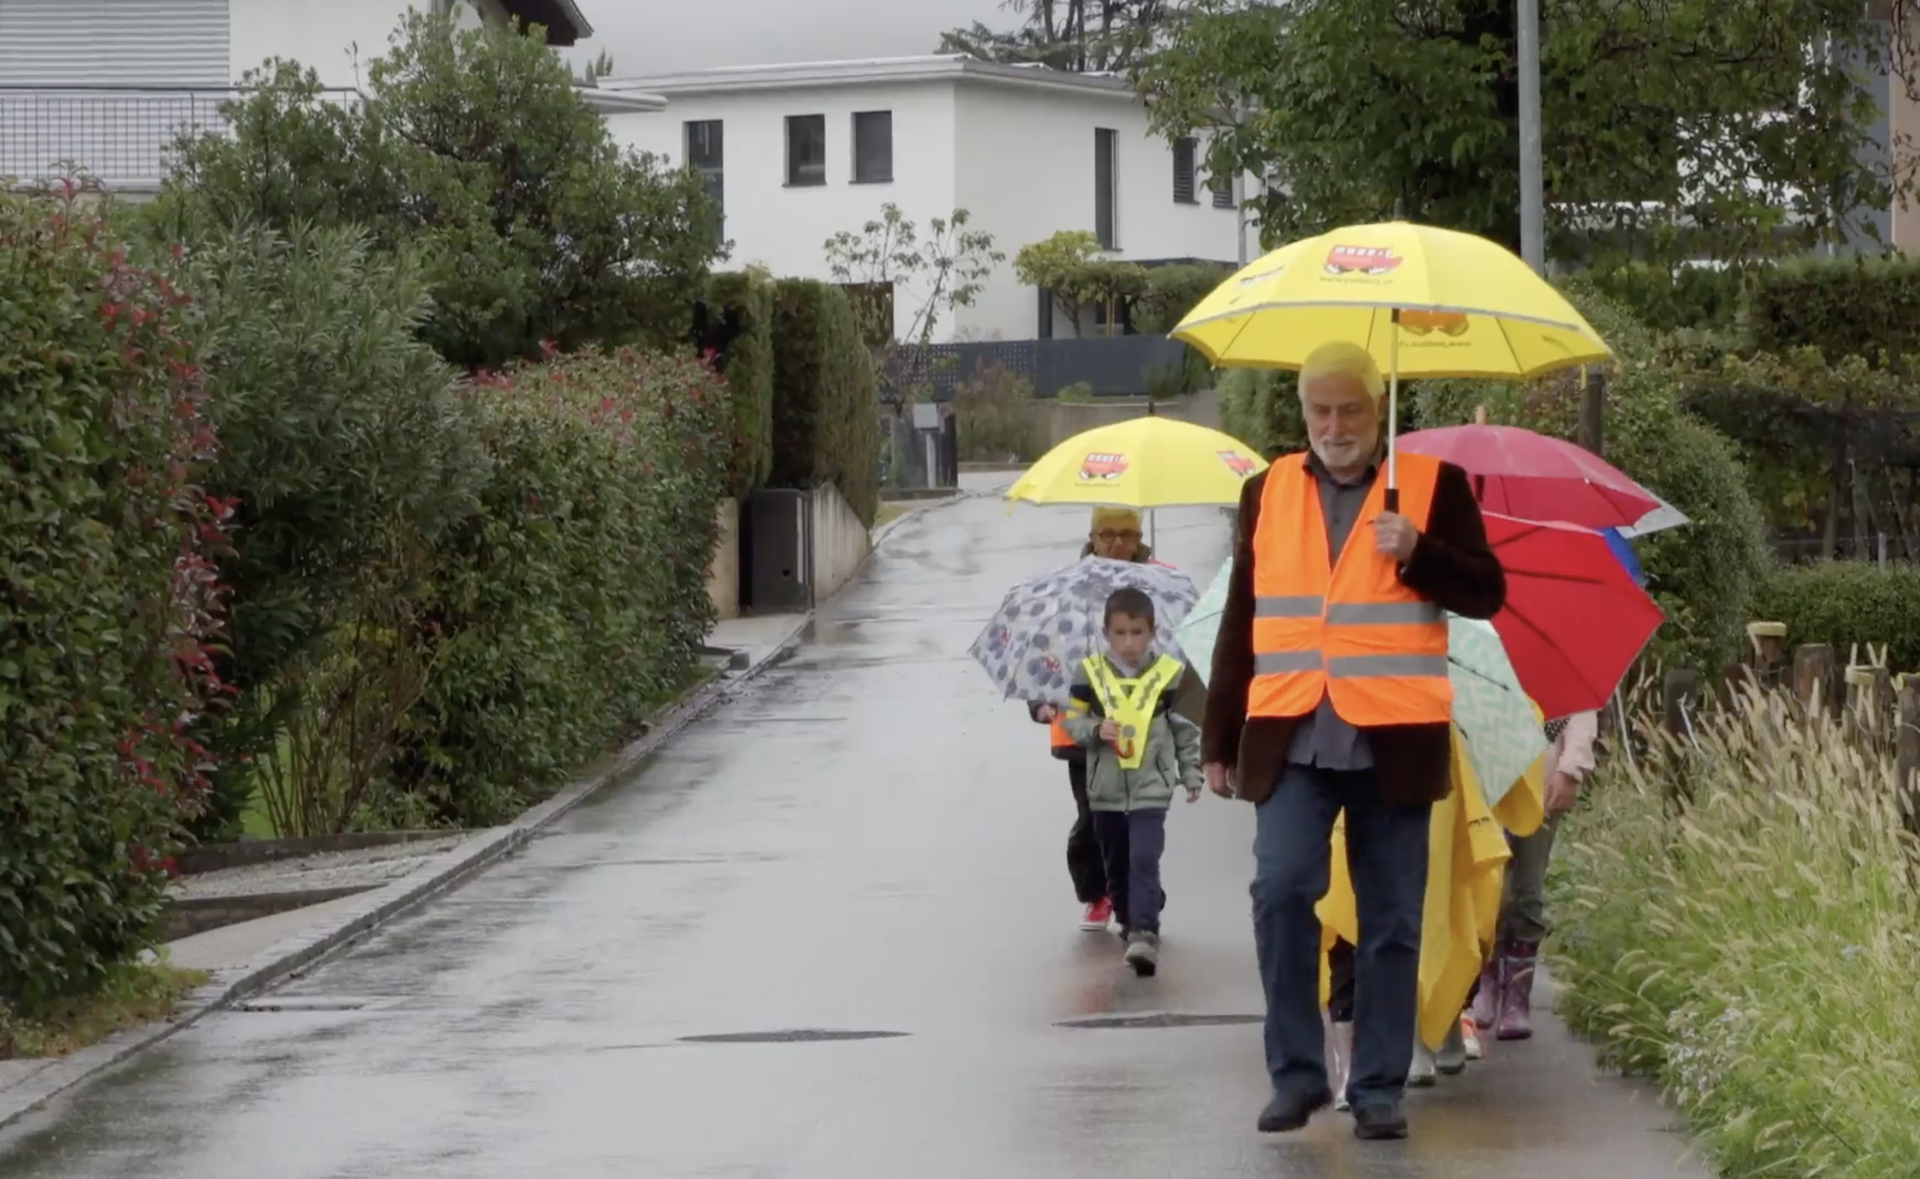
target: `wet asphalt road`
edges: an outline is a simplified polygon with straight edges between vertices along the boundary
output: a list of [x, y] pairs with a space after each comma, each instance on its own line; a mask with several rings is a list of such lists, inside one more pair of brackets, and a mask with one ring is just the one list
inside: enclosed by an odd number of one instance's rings
[[[1071, 1021], [1152, 1011], [1252, 1017], [1261, 1009], [1247, 923], [1251, 814], [1215, 798], [1177, 808], [1170, 823], [1163, 974], [1138, 981], [1122, 970], [1117, 938], [1080, 933], [1060, 851], [1073, 810], [1062, 771], [1019, 705], [998, 703], [963, 651], [1008, 584], [1069, 560], [1085, 525], [1080, 512], [1006, 511], [982, 498], [927, 513], [897, 529], [862, 578], [823, 611], [813, 641], [734, 702], [682, 735], [631, 779], [575, 810], [517, 857], [277, 992], [293, 1011], [217, 1013], [0, 1137], [4, 1179], [314, 1179], [448, 1177], [839, 1179], [1145, 1179], [1258, 1176], [1274, 1179], [1666, 1179], [1682, 1146], [1648, 1099], [1600, 1078], [1557, 1028], [1411, 1100], [1412, 1142], [1363, 1145], [1330, 1113], [1300, 1136], [1261, 1137], [1252, 1124], [1265, 1093], [1257, 1027], [1252, 1024], [1115, 1030], [1062, 1027]], [[1204, 582], [1224, 554], [1227, 533], [1215, 512], [1161, 513], [1161, 552]], [[892, 1038], [822, 1043], [698, 1043], [682, 1039], [800, 1028], [896, 1033]]]

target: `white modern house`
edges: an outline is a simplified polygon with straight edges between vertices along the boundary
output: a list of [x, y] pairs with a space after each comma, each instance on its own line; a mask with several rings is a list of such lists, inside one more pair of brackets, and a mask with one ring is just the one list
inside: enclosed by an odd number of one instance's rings
[[[30, 180], [59, 172], [67, 162], [77, 163], [107, 186], [135, 193], [153, 189], [163, 172], [163, 149], [186, 127], [218, 125], [220, 105], [231, 98], [243, 75], [274, 56], [301, 61], [347, 101], [363, 71], [360, 63], [383, 54], [402, 15], [413, 9], [447, 12], [464, 22], [517, 20], [544, 27], [551, 45], [572, 46], [593, 33], [574, 0], [0, 0], [0, 177]], [[633, 107], [609, 96], [605, 104]]]
[[[1067, 229], [1093, 232], [1112, 257], [1147, 264], [1187, 261], [1236, 263], [1241, 256], [1240, 184], [1216, 185], [1205, 172], [1205, 145], [1189, 140], [1173, 144], [1148, 132], [1148, 111], [1121, 78], [984, 63], [962, 56], [923, 57], [733, 68], [670, 76], [601, 79], [604, 93], [664, 99], [664, 110], [606, 115], [616, 140], [700, 170], [723, 205], [734, 266], [760, 265], [779, 275], [831, 279], [823, 244], [839, 230], [858, 230], [891, 202], [921, 228], [959, 208], [1008, 255], [972, 305], [941, 326], [941, 340], [1030, 339], [1072, 335], [1038, 291], [1019, 282], [1011, 262], [1019, 248]], [[920, 302], [911, 289], [894, 291], [896, 326], [904, 332]]]

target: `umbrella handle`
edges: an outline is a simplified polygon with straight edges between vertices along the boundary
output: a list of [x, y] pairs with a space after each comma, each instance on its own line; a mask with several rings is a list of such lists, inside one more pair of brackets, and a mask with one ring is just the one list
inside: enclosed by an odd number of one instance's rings
[[1387, 476], [1386, 509], [1398, 512], [1397, 454], [1398, 355], [1401, 313], [1400, 308], [1393, 308], [1390, 315], [1389, 344], [1389, 400], [1387, 430]]

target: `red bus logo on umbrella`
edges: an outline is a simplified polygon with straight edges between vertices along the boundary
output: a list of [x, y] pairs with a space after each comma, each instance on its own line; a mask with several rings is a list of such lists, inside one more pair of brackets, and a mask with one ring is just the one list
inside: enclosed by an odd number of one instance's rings
[[1227, 467], [1236, 475], [1244, 477], [1251, 473], [1254, 467], [1254, 461], [1246, 456], [1230, 450], [1217, 451], [1218, 456]]
[[1402, 264], [1403, 259], [1390, 248], [1343, 245], [1336, 245], [1330, 251], [1324, 266], [1327, 273], [1338, 276], [1361, 274], [1374, 277], [1386, 275]]
[[1112, 480], [1124, 474], [1128, 467], [1127, 459], [1123, 454], [1115, 453], [1094, 452], [1086, 455], [1079, 471], [1079, 479], [1083, 481]]

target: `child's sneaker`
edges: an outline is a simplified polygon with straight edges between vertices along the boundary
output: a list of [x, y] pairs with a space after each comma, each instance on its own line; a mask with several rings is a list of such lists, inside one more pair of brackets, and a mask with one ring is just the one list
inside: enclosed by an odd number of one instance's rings
[[1109, 899], [1104, 897], [1087, 905], [1083, 917], [1080, 928], [1087, 932], [1106, 932], [1113, 917], [1112, 907]]
[[1463, 1015], [1460, 1022], [1460, 1028], [1465, 1050], [1466, 1060], [1477, 1061], [1484, 1059], [1485, 1053], [1476, 1017], [1470, 1012]]
[[1156, 933], [1136, 930], [1129, 934], [1125, 960], [1139, 977], [1151, 977], [1156, 974], [1158, 957], [1159, 937]]

